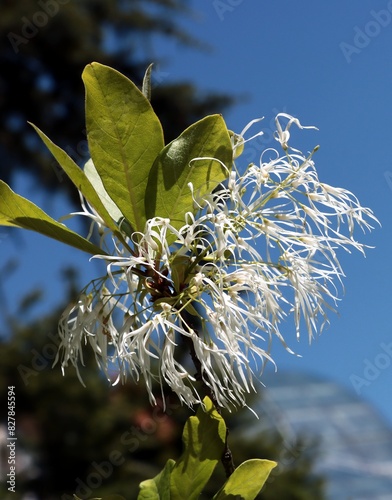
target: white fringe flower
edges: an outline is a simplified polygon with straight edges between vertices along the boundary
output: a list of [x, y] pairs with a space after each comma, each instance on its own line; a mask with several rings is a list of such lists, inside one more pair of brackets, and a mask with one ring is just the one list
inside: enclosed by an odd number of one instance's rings
[[[245, 405], [245, 395], [254, 389], [254, 382], [269, 357], [271, 341], [275, 336], [291, 351], [280, 330], [281, 321], [292, 313], [298, 338], [304, 327], [310, 339], [328, 322], [327, 311], [336, 307], [337, 296], [336, 279], [339, 283], [344, 275], [335, 252], [338, 248], [365, 250], [353, 237], [356, 224], [363, 230], [372, 229], [371, 222], [376, 220], [371, 211], [362, 207], [352, 192], [320, 183], [313, 161], [313, 153], [306, 157], [300, 151], [289, 148], [290, 128], [293, 124], [304, 129], [298, 120], [285, 114], [276, 117], [276, 139], [284, 150], [281, 156], [274, 148], [261, 152], [259, 164], [251, 164], [242, 172], [235, 164], [226, 183], [202, 201], [193, 193], [195, 204], [201, 208], [197, 215], [184, 214], [185, 225], [177, 231], [167, 219], [156, 217], [147, 221], [143, 234], [123, 235], [128, 247], [112, 236], [112, 256], [95, 256], [107, 261], [107, 275], [91, 284], [80, 297], [78, 302], [64, 311], [59, 328], [61, 342], [58, 358], [64, 368], [70, 362], [76, 367], [83, 361], [82, 344], [91, 344], [98, 363], [109, 377], [109, 370], [116, 364], [119, 379], [125, 380], [129, 374], [135, 379], [144, 378], [151, 403], [155, 404], [154, 383], [166, 384], [189, 406], [202, 401], [198, 377], [208, 389], [219, 406]], [[83, 203], [83, 214], [91, 218], [103, 235], [102, 220]], [[243, 137], [255, 120], [249, 124], [233, 143], [233, 149], [253, 144]]]

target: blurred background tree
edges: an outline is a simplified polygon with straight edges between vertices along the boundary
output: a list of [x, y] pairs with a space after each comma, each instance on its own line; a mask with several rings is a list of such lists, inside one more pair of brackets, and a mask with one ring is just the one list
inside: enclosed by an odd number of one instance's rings
[[152, 61], [157, 64], [152, 77], [153, 105], [163, 124], [167, 142], [171, 140], [193, 122], [209, 113], [220, 112], [233, 102], [233, 97], [216, 93], [204, 95], [189, 82], [170, 84], [164, 81], [168, 74], [161, 69], [155, 57], [153, 41], [165, 36], [174, 40], [179, 44], [201, 48], [201, 42], [190, 37], [180, 26], [181, 19], [192, 16], [188, 0], [156, 0], [145, 2], [134, 0], [82, 0], [77, 2], [60, 0], [28, 0], [21, 2], [2, 0], [0, 24], [0, 93], [0, 115], [3, 121], [0, 136], [0, 151], [1, 155], [0, 178], [12, 185], [12, 175], [19, 169], [26, 169], [48, 188], [57, 190], [70, 188], [68, 182], [59, 182], [59, 173], [51, 157], [27, 122], [31, 121], [50, 134], [52, 140], [64, 148], [79, 164], [88, 160], [84, 113], [84, 91], [81, 75], [86, 64], [95, 61], [114, 67], [138, 85], [141, 81], [146, 68]]
[[[112, 66], [139, 84], [149, 63], [154, 62], [152, 103], [163, 124], [167, 142], [177, 136], [185, 127], [207, 114], [223, 111], [235, 103], [235, 97], [219, 94], [205, 94], [189, 82], [169, 83], [154, 53], [152, 42], [163, 35], [197, 50], [206, 48], [203, 43], [190, 37], [181, 27], [182, 20], [193, 16], [188, 0], [113, 1], [103, 0], [60, 1], [50, 0], [15, 2], [2, 0], [0, 22], [0, 115], [2, 119], [0, 134], [0, 178], [12, 186], [16, 172], [28, 172], [36, 181], [37, 189], [46, 189], [51, 192], [65, 192], [78, 202], [77, 193], [59, 170], [27, 122], [34, 122], [81, 165], [89, 158], [84, 128], [84, 92], [81, 76], [84, 66], [94, 60]], [[143, 388], [131, 383], [113, 388], [100, 376], [91, 353], [86, 352], [84, 376], [85, 389], [71, 369], [64, 378], [58, 366], [52, 370], [56, 349], [57, 323], [64, 305], [50, 315], [26, 325], [21, 319], [40, 298], [40, 290], [26, 290], [26, 295], [20, 298], [19, 310], [11, 316], [2, 300], [8, 273], [12, 272], [12, 264], [3, 262], [0, 284], [0, 313], [5, 319], [0, 336], [0, 393], [6, 395], [6, 386], [17, 385], [18, 487], [13, 499], [46, 500], [71, 498], [76, 491], [82, 499], [115, 492], [129, 499], [136, 498], [139, 482], [156, 474], [169, 457], [177, 458], [181, 451], [181, 431], [189, 411], [167, 395], [168, 414], [150, 407]], [[259, 499], [305, 500], [323, 497], [323, 480], [313, 472], [317, 448], [311, 445], [304, 447], [300, 440], [294, 461], [269, 482]], [[237, 463], [253, 457], [278, 459], [282, 451], [281, 438], [272, 432], [247, 442], [240, 433], [249, 416], [246, 412], [233, 415], [228, 421], [233, 430], [230, 437]], [[64, 271], [64, 303], [72, 299], [79, 289], [77, 268]], [[217, 470], [205, 498], [223, 481], [223, 470]], [[6, 498], [7, 491], [4, 482], [0, 489], [0, 498]], [[4, 442], [0, 442], [0, 454], [5, 455]]]

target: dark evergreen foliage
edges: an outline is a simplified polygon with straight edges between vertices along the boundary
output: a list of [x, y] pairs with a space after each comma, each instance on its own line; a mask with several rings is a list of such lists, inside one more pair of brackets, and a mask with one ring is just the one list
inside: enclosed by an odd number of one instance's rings
[[84, 107], [84, 91], [81, 75], [86, 64], [96, 61], [115, 68], [136, 83], [140, 84], [146, 68], [152, 62], [157, 63], [152, 79], [153, 103], [165, 127], [166, 140], [170, 141], [194, 121], [210, 113], [220, 112], [234, 100], [225, 95], [201, 95], [191, 83], [166, 84], [166, 72], [160, 69], [151, 44], [153, 37], [169, 37], [177, 43], [200, 47], [200, 43], [190, 37], [179, 27], [182, 17], [191, 15], [187, 0], [157, 0], [146, 2], [134, 0], [82, 0], [77, 2], [61, 0], [27, 0], [23, 2], [11, 2], [2, 0], [1, 5], [0, 28], [0, 114], [2, 121], [0, 132], [0, 178], [11, 185], [13, 174], [19, 169], [24, 169], [37, 176], [37, 181], [52, 190], [67, 189], [72, 196], [78, 197], [27, 121], [32, 122], [48, 134], [54, 142], [64, 148], [80, 165], [89, 158], [85, 130]]

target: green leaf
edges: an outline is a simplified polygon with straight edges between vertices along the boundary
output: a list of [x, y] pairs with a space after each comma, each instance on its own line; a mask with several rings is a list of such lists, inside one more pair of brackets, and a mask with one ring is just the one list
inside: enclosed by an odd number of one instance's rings
[[112, 68], [93, 62], [85, 68], [82, 76], [86, 90], [86, 121], [88, 141], [91, 156], [106, 191], [135, 231], [143, 231], [146, 219], [145, 198], [148, 176], [155, 159], [164, 146], [162, 127], [148, 100], [138, 88], [126, 77]]
[[191, 258], [188, 256], [176, 255], [173, 259], [171, 266], [171, 277], [173, 281], [174, 287], [177, 293], [181, 293], [181, 287], [185, 280], [186, 274], [191, 264]]
[[[192, 183], [195, 196], [201, 200], [206, 194], [211, 193], [218, 184], [226, 179], [232, 162], [232, 150], [230, 137], [223, 118], [219, 115], [210, 115], [188, 127], [180, 136], [165, 147], [156, 159], [150, 173], [146, 195], [145, 206], [147, 218], [155, 216], [168, 217], [174, 227], [179, 228], [184, 224], [184, 217], [186, 212], [195, 212], [193, 198], [188, 184]], [[225, 169], [220, 162], [226, 165]]]
[[33, 203], [12, 191], [7, 184], [0, 180], [0, 225], [11, 226], [32, 230], [82, 250], [91, 254], [106, 254], [103, 250], [78, 234], [67, 228], [67, 227], [53, 219]]
[[223, 419], [214, 408], [213, 404], [209, 398], [204, 398], [205, 409], [200, 408], [195, 416], [190, 417], [186, 422], [183, 434], [184, 450], [183, 454], [177, 462], [171, 474], [171, 500], [196, 500], [199, 496], [210, 477], [223, 452], [226, 434], [226, 426]]
[[151, 75], [153, 66], [152, 62], [148, 67], [146, 71], [143, 79], [142, 88], [142, 92], [145, 97], [150, 101], [151, 101]]
[[258, 494], [264, 485], [272, 469], [278, 465], [275, 461], [256, 459], [252, 459], [242, 463], [231, 475], [218, 493], [213, 498], [213, 500], [229, 500], [234, 498], [240, 500], [253, 500]]
[[89, 159], [84, 166], [84, 172], [87, 178], [93, 187], [98, 196], [111, 218], [116, 221], [119, 221], [123, 216], [116, 204], [115, 204], [106, 191], [104, 187], [101, 179], [96, 169], [92, 159]]
[[228, 131], [232, 142], [233, 154], [233, 158], [236, 159], [243, 153], [244, 147], [245, 142], [243, 137], [242, 136], [237, 134], [230, 130]]
[[89, 175], [80, 168], [79, 167], [66, 152], [56, 145], [37, 127], [33, 124], [31, 124], [54, 157], [58, 162], [75, 186], [83, 195], [94, 208], [104, 221], [109, 228], [114, 232], [118, 230], [117, 226], [112, 219], [117, 220], [109, 214], [102, 198], [101, 199], [102, 193], [96, 187], [92, 181], [93, 174]]
[[170, 475], [175, 465], [175, 460], [169, 459], [165, 465], [164, 469], [153, 479], [146, 480], [140, 483], [140, 492], [137, 500], [171, 500], [170, 493]]

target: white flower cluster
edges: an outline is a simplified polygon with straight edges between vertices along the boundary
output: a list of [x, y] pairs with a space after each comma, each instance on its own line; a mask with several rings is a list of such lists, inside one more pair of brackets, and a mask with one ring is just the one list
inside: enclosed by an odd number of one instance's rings
[[[253, 383], [269, 356], [271, 341], [275, 335], [287, 346], [280, 330], [281, 321], [292, 313], [298, 337], [303, 325], [310, 338], [327, 322], [327, 310], [334, 308], [337, 297], [336, 283], [344, 276], [336, 254], [336, 249], [353, 247], [363, 252], [364, 246], [353, 238], [354, 225], [371, 230], [370, 221], [377, 221], [369, 209], [361, 207], [356, 197], [348, 191], [319, 182], [311, 154], [307, 157], [288, 146], [291, 125], [303, 126], [291, 116], [281, 114], [276, 117], [277, 128], [276, 137], [283, 150], [282, 155], [270, 148], [261, 154], [259, 164], [250, 164], [241, 174], [234, 164], [225, 183], [201, 201], [193, 192], [194, 202], [200, 208], [196, 216], [191, 213], [184, 214], [185, 225], [179, 230], [172, 226], [170, 220], [156, 217], [147, 221], [143, 234], [124, 235], [127, 247], [114, 238], [112, 256], [96, 256], [107, 261], [107, 275], [91, 284], [80, 297], [78, 302], [67, 309], [61, 319], [59, 329], [62, 341], [58, 356], [64, 368], [70, 362], [76, 366], [83, 361], [82, 348], [87, 342], [93, 348], [98, 362], [107, 375], [116, 367], [119, 381], [130, 375], [135, 379], [144, 378], [151, 402], [155, 404], [154, 381], [162, 387], [166, 383], [187, 406], [201, 402], [205, 394], [200, 394], [200, 379], [218, 405], [229, 408], [234, 405], [245, 405], [245, 394], [255, 389]], [[83, 204], [84, 211], [102, 231], [104, 224], [97, 214]], [[249, 145], [243, 137], [252, 122], [233, 143], [233, 149]], [[281, 120], [288, 120], [282, 129]]]

